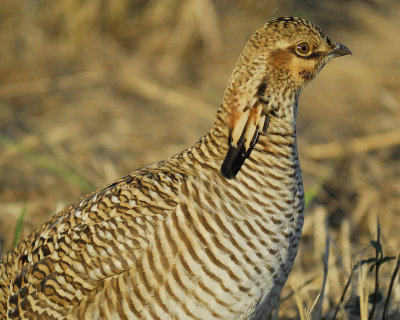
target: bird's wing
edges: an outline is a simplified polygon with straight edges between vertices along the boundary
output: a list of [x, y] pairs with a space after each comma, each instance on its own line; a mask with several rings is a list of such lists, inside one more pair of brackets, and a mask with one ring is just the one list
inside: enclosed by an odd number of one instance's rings
[[158, 169], [145, 169], [123, 178], [102, 190], [91, 194], [82, 200], [75, 203], [58, 214], [49, 222], [41, 227], [9, 254], [17, 260], [12, 262], [10, 257], [2, 260], [11, 264], [6, 272], [11, 279], [8, 298], [9, 318], [56, 318], [68, 314], [83, 298], [97, 287], [103, 280], [125, 272], [134, 266], [137, 258], [145, 249], [151, 236], [158, 224], [176, 208], [180, 181], [184, 175]]

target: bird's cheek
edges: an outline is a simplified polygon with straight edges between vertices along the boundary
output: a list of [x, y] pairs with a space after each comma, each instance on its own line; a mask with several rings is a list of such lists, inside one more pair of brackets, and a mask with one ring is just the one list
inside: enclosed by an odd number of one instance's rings
[[315, 62], [312, 60], [305, 60], [301, 59], [303, 60], [295, 64], [293, 64], [292, 74], [299, 86], [300, 85], [301, 86], [307, 83], [313, 79], [317, 73], [316, 70]]
[[286, 50], [275, 50], [270, 56], [269, 63], [277, 69], [280, 70], [286, 70], [290, 69], [291, 63], [292, 65], [293, 54], [290, 52]]

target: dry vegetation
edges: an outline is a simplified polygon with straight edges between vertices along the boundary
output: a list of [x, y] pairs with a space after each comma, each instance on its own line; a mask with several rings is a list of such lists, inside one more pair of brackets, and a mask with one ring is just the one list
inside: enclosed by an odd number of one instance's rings
[[[396, 1], [308, 1], [206, 0], [101, 1], [1, 0], [0, 6], [0, 234], [6, 251], [12, 246], [15, 230], [21, 230], [24, 235], [84, 193], [109, 182], [143, 165], [170, 155], [188, 146], [210, 126], [235, 60], [249, 35], [267, 20], [278, 15], [296, 15], [309, 18], [324, 29], [332, 39], [346, 44], [354, 55], [332, 62], [304, 92], [301, 101], [298, 129], [301, 159], [309, 201], [302, 245], [294, 269], [282, 295], [279, 317], [285, 319], [331, 318], [355, 264], [363, 259], [382, 258], [377, 242], [377, 218], [379, 214], [381, 229], [379, 236], [384, 256], [399, 255], [400, 195], [400, 19], [400, 4]], [[367, 298], [375, 289], [376, 270], [369, 272], [372, 260], [355, 270], [337, 319], [366, 319], [373, 306]], [[375, 317], [381, 319], [396, 259], [380, 264], [378, 281], [381, 299], [376, 306]], [[400, 319], [400, 287], [398, 275], [392, 289], [388, 319]], [[18, 219], [26, 206], [22, 229], [17, 227]], [[322, 292], [324, 278], [324, 260], [326, 281]]]

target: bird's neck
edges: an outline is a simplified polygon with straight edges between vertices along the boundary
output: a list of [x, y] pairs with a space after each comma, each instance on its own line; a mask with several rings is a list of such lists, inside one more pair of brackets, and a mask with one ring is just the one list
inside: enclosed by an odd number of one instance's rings
[[[244, 168], [247, 167], [246, 162], [252, 161], [252, 159], [257, 159], [257, 163], [253, 163], [253, 166], [258, 164], [261, 166], [275, 157], [274, 161], [289, 160], [293, 164], [298, 161], [296, 142], [296, 125], [297, 103], [297, 94], [294, 100], [283, 100], [280, 98], [270, 99], [270, 103], [277, 109], [273, 113], [268, 115], [269, 122], [265, 132], [261, 133], [255, 146], [249, 157], [245, 163]], [[223, 104], [217, 112], [216, 121], [204, 137], [202, 137], [190, 151], [202, 157], [203, 161], [213, 166], [215, 170], [219, 170], [229, 148], [229, 138], [231, 130], [229, 118], [229, 113], [233, 111], [229, 105]], [[284, 103], [289, 105], [280, 105]]]
[[[268, 120], [268, 125], [265, 126], [265, 130], [260, 134], [259, 139], [276, 144], [283, 144], [287, 145], [296, 143], [296, 123], [298, 107], [298, 101], [301, 90], [294, 90], [284, 89], [278, 86], [274, 87], [271, 83], [262, 94], [262, 97], [255, 98], [263, 102], [263, 109], [262, 113], [266, 115]], [[221, 158], [224, 156], [228, 146], [229, 135], [232, 129], [232, 116], [235, 112], [237, 97], [245, 96], [246, 92], [241, 92], [242, 86], [233, 87], [234, 83], [230, 83], [226, 91], [222, 104], [217, 113], [216, 121], [206, 136], [212, 135], [218, 144]], [[247, 96], [252, 97], [248, 92]], [[260, 87], [261, 83], [256, 85]], [[258, 90], [252, 90], [255, 92]]]

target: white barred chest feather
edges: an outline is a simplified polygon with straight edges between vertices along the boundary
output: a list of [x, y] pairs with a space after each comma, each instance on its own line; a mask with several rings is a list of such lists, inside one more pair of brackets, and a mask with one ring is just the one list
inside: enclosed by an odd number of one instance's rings
[[[87, 300], [75, 311], [76, 318], [96, 318], [100, 303], [107, 309], [107, 300], [124, 292], [130, 292], [120, 310], [130, 318], [151, 319], [256, 319], [269, 312], [277, 299], [288, 275], [297, 250], [304, 210], [302, 185], [295, 145], [290, 148], [276, 148], [266, 157], [262, 138], [258, 150], [254, 150], [254, 156], [249, 159], [236, 179], [228, 182], [216, 176], [214, 171], [204, 171], [202, 176], [189, 176], [181, 185], [178, 195], [179, 203], [173, 213], [157, 223], [140, 258], [133, 268], [109, 280], [95, 297], [98, 301]], [[186, 172], [195, 172], [197, 161], [203, 161], [202, 145], [189, 151], [192, 162]], [[112, 314], [111, 319], [122, 318], [118, 310], [113, 307], [104, 314]], [[180, 159], [185, 159], [187, 155], [182, 154]]]

